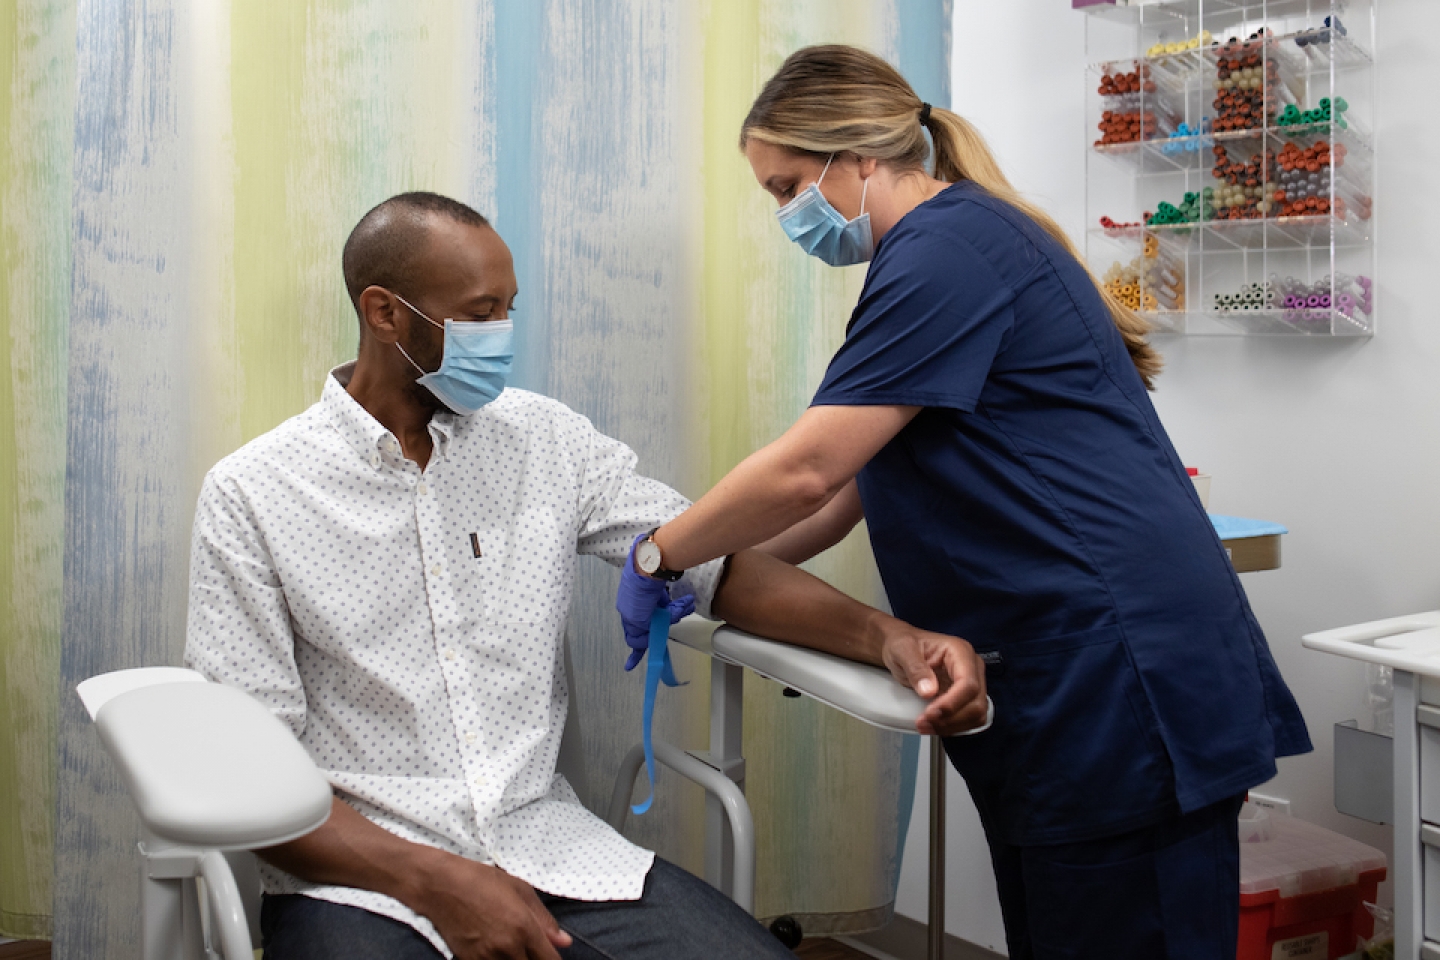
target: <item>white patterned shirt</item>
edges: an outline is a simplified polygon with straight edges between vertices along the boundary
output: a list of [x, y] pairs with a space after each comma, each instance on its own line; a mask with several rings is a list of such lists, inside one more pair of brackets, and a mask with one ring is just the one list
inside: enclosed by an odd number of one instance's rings
[[[674, 490], [634, 473], [635, 454], [557, 401], [512, 388], [470, 417], [436, 413], [428, 426], [435, 449], [424, 471], [403, 456], [397, 439], [345, 391], [353, 363], [332, 370], [318, 403], [220, 461], [205, 477], [194, 524], [185, 661], [210, 679], [245, 690], [287, 723], [340, 796], [372, 821], [405, 839], [492, 864], [552, 895], [591, 901], [637, 899], [653, 859], [586, 810], [555, 767], [568, 707], [562, 643], [579, 553], [622, 564], [634, 537], [678, 515], [689, 503]], [[430, 922], [380, 892], [306, 882], [261, 863], [267, 893], [299, 893], [359, 907], [409, 923], [450, 956]], [[708, 615], [721, 567], [714, 562], [689, 573], [700, 613]], [[616, 622], [617, 670], [625, 651]]]

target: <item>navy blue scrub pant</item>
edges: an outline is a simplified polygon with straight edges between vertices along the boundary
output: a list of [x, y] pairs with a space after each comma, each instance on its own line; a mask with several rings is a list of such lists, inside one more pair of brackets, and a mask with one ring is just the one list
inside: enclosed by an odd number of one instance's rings
[[1128, 833], [1077, 843], [1029, 847], [990, 843], [1011, 960], [1142, 960], [1234, 960], [1237, 946], [1239, 901], [1238, 813], [1243, 797], [1238, 797]]

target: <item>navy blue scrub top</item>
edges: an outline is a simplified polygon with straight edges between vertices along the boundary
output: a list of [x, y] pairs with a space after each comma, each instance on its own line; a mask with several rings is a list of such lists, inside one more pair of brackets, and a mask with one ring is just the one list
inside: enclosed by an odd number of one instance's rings
[[1275, 775], [1275, 758], [1311, 750], [1303, 718], [1279, 673], [1242, 588], [1100, 296], [1082, 265], [1030, 219], [969, 182], [959, 182], [910, 212], [882, 238], [846, 335], [813, 401], [815, 405], [913, 405], [925, 408], [863, 468], [857, 479], [877, 564], [895, 613], [916, 626], [964, 637], [985, 657], [996, 722], [990, 731], [945, 743], [993, 839], [1018, 846], [1072, 842], [1124, 832], [1233, 796]]

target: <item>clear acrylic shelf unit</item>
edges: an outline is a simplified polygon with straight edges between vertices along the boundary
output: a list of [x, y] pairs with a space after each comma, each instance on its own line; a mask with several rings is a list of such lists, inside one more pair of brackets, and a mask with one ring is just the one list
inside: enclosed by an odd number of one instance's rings
[[1374, 0], [1172, 0], [1168, 2], [1073, 0], [1086, 11], [1088, 129], [1093, 133], [1086, 150], [1087, 259], [1113, 295], [1142, 313], [1161, 332], [1192, 335], [1227, 334], [1369, 337], [1375, 332], [1374, 171]]

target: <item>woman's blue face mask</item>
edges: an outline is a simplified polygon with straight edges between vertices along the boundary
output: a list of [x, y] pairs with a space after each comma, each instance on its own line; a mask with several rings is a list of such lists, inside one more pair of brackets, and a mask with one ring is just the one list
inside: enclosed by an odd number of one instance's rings
[[442, 325], [396, 294], [397, 299], [426, 321], [445, 330], [441, 368], [433, 372], [425, 372], [397, 342], [396, 346], [421, 375], [416, 382], [425, 387], [450, 410], [464, 416], [471, 415], [500, 395], [506, 385], [513, 361], [513, 322], [509, 320], [477, 321], [459, 321], [447, 318]]
[[862, 188], [861, 213], [856, 219], [847, 221], [820, 192], [819, 185], [834, 158], [832, 154], [819, 178], [777, 211], [777, 217], [787, 236], [810, 254], [833, 266], [847, 266], [871, 260], [874, 248], [869, 214], [864, 211], [865, 195], [868, 188], [868, 177]]

